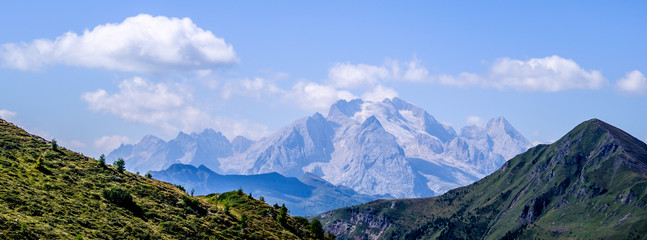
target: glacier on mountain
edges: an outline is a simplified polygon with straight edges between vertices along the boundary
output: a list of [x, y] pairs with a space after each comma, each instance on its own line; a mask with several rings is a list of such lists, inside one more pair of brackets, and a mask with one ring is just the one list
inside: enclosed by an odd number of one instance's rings
[[260, 174], [274, 172], [290, 177], [300, 177], [306, 174], [313, 174], [335, 185], [348, 187], [362, 194], [389, 196], [397, 198], [410, 197], [425, 197], [441, 194], [453, 188], [469, 184], [498, 169], [505, 161], [526, 150], [532, 145], [503, 117], [493, 118], [484, 127], [466, 126], [458, 133], [450, 126], [441, 123], [423, 109], [398, 98], [376, 102], [357, 99], [349, 101], [341, 100], [331, 106], [327, 118], [318, 113], [298, 120], [274, 133], [257, 141], [252, 141], [243, 137], [236, 137], [231, 143], [219, 133], [209, 129], [199, 134], [179, 134], [177, 138], [166, 142], [150, 135], [134, 145], [122, 145], [107, 156], [110, 161], [120, 157], [126, 159], [126, 167], [132, 171], [162, 170], [175, 163], [203, 165], [220, 174]]

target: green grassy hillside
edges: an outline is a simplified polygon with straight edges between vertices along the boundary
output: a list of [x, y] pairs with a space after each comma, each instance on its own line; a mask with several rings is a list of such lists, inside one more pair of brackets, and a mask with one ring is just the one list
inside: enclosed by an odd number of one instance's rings
[[439, 197], [420, 199], [392, 200], [382, 200], [328, 212], [319, 216], [326, 229], [336, 234], [338, 238], [399, 239], [581, 239], [647, 239], [647, 145], [624, 132], [597, 119], [582, 123], [554, 144], [537, 146], [507, 162], [501, 169], [472, 185], [452, 190]]
[[10, 123], [0, 119], [0, 239], [212, 239], [294, 239], [327, 238], [316, 223], [310, 223], [304, 218], [292, 218], [285, 214], [285, 210], [277, 206], [270, 206], [240, 191], [192, 197], [176, 186], [128, 172], [120, 172], [113, 166], [100, 165], [98, 161], [55, 145], [37, 136], [31, 135]]

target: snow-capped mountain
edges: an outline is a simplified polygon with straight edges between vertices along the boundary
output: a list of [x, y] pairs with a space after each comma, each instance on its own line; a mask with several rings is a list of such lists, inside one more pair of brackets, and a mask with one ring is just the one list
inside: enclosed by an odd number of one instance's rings
[[174, 163], [183, 163], [197, 166], [202, 164], [220, 174], [258, 174], [276, 172], [288, 177], [300, 177], [309, 172], [333, 184], [348, 187], [362, 194], [373, 195], [389, 195], [396, 198], [434, 196], [453, 188], [469, 184], [498, 169], [504, 161], [526, 150], [531, 144], [502, 117], [490, 120], [484, 127], [466, 126], [458, 133], [450, 126], [441, 123], [423, 109], [398, 98], [378, 102], [355, 100], [349, 101], [341, 100], [331, 106], [327, 118], [318, 113], [296, 121], [271, 135], [254, 142], [242, 137], [235, 138], [231, 143], [219, 133], [208, 130], [200, 134], [182, 134], [167, 143], [154, 137], [145, 137], [139, 144], [122, 146], [109, 154], [108, 159], [125, 158], [127, 169], [145, 172], [149, 170], [160, 170]]

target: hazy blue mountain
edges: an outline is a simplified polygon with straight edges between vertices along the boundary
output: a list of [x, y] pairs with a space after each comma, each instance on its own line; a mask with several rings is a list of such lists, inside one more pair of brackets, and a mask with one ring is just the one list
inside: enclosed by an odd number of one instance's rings
[[253, 143], [253, 141], [249, 139], [242, 136], [237, 136], [231, 141], [231, 145], [233, 149], [234, 152], [239, 153], [245, 152]]
[[145, 137], [136, 144], [132, 145], [122, 145], [106, 156], [108, 162], [112, 162], [120, 158], [124, 158], [126, 162], [126, 169], [132, 172], [146, 172], [166, 169], [173, 164], [178, 163], [196, 165], [207, 165], [213, 168], [217, 168], [220, 165], [217, 159], [231, 156], [233, 153], [233, 148], [231, 144], [222, 134], [211, 129], [205, 129], [203, 132], [188, 134], [180, 132], [177, 137], [167, 142], [154, 136], [149, 135]]
[[227, 192], [241, 188], [246, 192], [251, 193], [257, 198], [263, 196], [268, 204], [285, 204], [290, 210], [292, 215], [308, 216], [341, 207], [354, 205], [377, 199], [378, 198], [360, 194], [348, 188], [335, 186], [322, 179], [310, 174], [306, 174], [299, 179], [292, 177], [285, 177], [277, 173], [271, 173], [252, 175], [221, 175], [202, 165], [198, 167], [182, 164], [173, 164], [167, 170], [150, 172], [155, 179], [169, 182], [183, 186], [189, 193], [192, 189], [196, 195], [205, 195], [211, 193]]

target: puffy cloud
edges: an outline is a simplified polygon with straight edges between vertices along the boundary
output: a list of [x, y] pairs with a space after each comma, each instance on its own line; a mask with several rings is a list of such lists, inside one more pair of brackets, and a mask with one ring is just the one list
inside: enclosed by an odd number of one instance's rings
[[348, 63], [336, 63], [329, 71], [329, 75], [328, 77], [332, 82], [335, 87], [344, 88], [357, 88], [367, 86], [371, 86], [376, 83], [381, 79], [387, 78], [391, 74], [390, 70], [383, 66], [377, 66], [362, 64], [355, 65]]
[[491, 69], [491, 80], [493, 85], [500, 88], [507, 87], [511, 87], [519, 90], [536, 91], [558, 91], [572, 89], [599, 89], [605, 85], [606, 81], [600, 72], [595, 70], [587, 71], [583, 69], [573, 60], [567, 59], [554, 55], [549, 57], [541, 58], [534, 58], [527, 61], [515, 60], [507, 58], [503, 58], [496, 61]]
[[94, 92], [87, 92], [82, 95], [82, 99], [88, 103], [91, 110], [108, 112], [116, 115], [127, 121], [143, 123], [155, 125], [171, 132], [175, 132], [179, 129], [186, 130], [197, 130], [202, 127], [200, 123], [208, 119], [208, 115], [195, 107], [191, 104], [192, 96], [190, 91], [180, 84], [168, 83], [153, 83], [149, 81], [138, 77], [122, 81], [119, 85], [119, 93], [111, 94], [104, 90], [100, 89]]
[[[116, 115], [127, 121], [147, 124], [158, 127], [170, 135], [175, 134], [180, 130], [188, 132], [200, 131], [206, 128], [212, 128], [220, 131], [226, 136], [231, 138], [241, 135], [254, 139], [262, 137], [268, 133], [267, 126], [251, 123], [247, 121], [220, 117], [213, 117], [195, 105], [191, 91], [186, 86], [175, 83], [154, 83], [142, 78], [136, 77], [131, 79], [127, 79], [118, 84], [119, 92], [111, 94], [102, 89], [92, 92], [85, 92], [81, 97], [89, 106], [90, 110], [106, 112]], [[127, 142], [125, 138], [119, 136], [103, 137], [95, 141], [95, 147], [114, 145], [118, 142]]]
[[0, 109], [0, 118], [1, 118], [7, 121], [11, 121], [13, 117], [14, 117], [18, 114], [15, 112], [14, 112], [4, 109]]
[[624, 78], [620, 79], [616, 84], [616, 88], [620, 91], [627, 94], [634, 95], [642, 95], [647, 94], [647, 79], [639, 70], [634, 70], [634, 71], [627, 73]]
[[86, 30], [80, 35], [69, 31], [53, 40], [45, 39], [38, 39], [28, 43], [8, 43], [0, 46], [0, 57], [4, 66], [25, 70], [36, 70], [46, 65], [55, 64], [62, 64], [87, 67], [94, 67], [133, 72], [150, 72], [194, 70], [208, 69], [234, 63], [238, 61], [232, 46], [228, 44], [221, 38], [216, 37], [212, 32], [198, 27], [188, 18], [170, 18], [163, 16], [154, 17], [145, 13], [125, 19], [122, 23], [100, 25], [91, 30]]
[[369, 91], [364, 93], [362, 96], [363, 101], [364, 100], [373, 101], [381, 101], [385, 99], [385, 98], [389, 98], [391, 99], [395, 97], [398, 97], [398, 93], [393, 89], [385, 87], [381, 85], [377, 85], [376, 87]]
[[505, 89], [510, 88], [523, 91], [543, 91], [552, 92], [573, 89], [598, 89], [606, 85], [607, 81], [599, 71], [582, 69], [577, 63], [570, 59], [566, 59], [555, 55], [543, 58], [533, 58], [526, 61], [507, 58], [502, 58], [495, 61], [487, 75], [481, 75], [470, 73], [462, 73], [456, 76], [444, 75], [433, 77], [433, 81], [444, 85], [457, 86], [462, 87], [471, 86], [492, 87], [500, 89]]
[[349, 100], [356, 98], [353, 94], [347, 91], [337, 89], [333, 87], [310, 82], [299, 82], [294, 85], [291, 91], [286, 93], [283, 97], [287, 100], [296, 104], [300, 107], [307, 110], [323, 111], [327, 111], [332, 104], [340, 99]]
[[466, 121], [467, 125], [472, 125], [481, 126], [483, 123], [483, 119], [481, 117], [472, 115], [470, 116], [468, 116]]
[[112, 135], [114, 136], [104, 136], [99, 138], [94, 141], [94, 146], [98, 149], [104, 151], [109, 151], [113, 150], [117, 148], [122, 144], [130, 142], [130, 139], [126, 136]]
[[411, 61], [405, 62], [406, 68], [403, 72], [400, 68], [400, 62], [396, 60], [387, 59], [383, 65], [378, 66], [363, 64], [337, 63], [329, 70], [328, 78], [334, 87], [351, 89], [367, 87], [372, 87], [386, 80], [395, 80], [417, 82], [424, 82], [429, 80], [429, 71], [422, 65], [421, 61], [414, 57]]
[[407, 65], [407, 69], [404, 74], [403, 73], [402, 79], [408, 81], [419, 82], [428, 81], [429, 79], [429, 72], [416, 57], [414, 59], [408, 62]]

